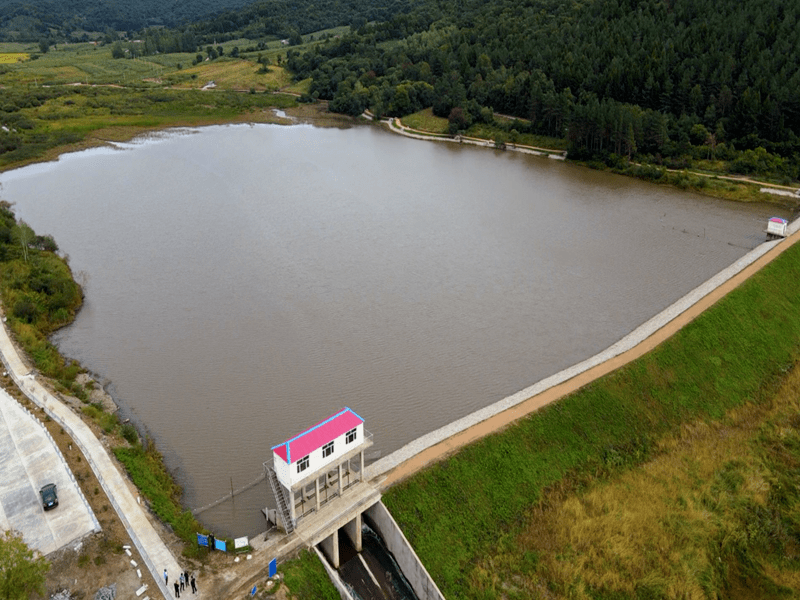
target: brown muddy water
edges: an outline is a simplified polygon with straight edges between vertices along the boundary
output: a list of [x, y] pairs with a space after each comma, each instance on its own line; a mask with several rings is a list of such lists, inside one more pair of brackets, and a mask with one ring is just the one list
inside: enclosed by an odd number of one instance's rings
[[[61, 350], [106, 380], [123, 413], [154, 438], [184, 489], [187, 506], [199, 508], [259, 477], [271, 447], [346, 405], [360, 414], [374, 435], [374, 450], [386, 454], [419, 436], [504, 397], [604, 349], [761, 242], [767, 217], [783, 212], [772, 207], [735, 205], [547, 159], [491, 150], [409, 140], [372, 127], [322, 129], [309, 126], [239, 125], [173, 131], [109, 149], [89, 150], [0, 175], [3, 196], [38, 233], [52, 233], [86, 288], [86, 304], [74, 324], [54, 337]], [[251, 535], [265, 529], [260, 509], [270, 501], [263, 481], [234, 499], [199, 515], [219, 535]]]

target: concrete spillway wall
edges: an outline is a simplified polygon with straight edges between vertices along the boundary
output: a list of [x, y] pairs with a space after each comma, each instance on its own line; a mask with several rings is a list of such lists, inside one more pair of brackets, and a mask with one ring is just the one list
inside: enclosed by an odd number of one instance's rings
[[[356, 519], [345, 524], [341, 528], [350, 539], [357, 551], [361, 552], [361, 520], [362, 514], [373, 528], [380, 536], [419, 600], [445, 600], [443, 595], [421, 562], [408, 541], [386, 507], [380, 501], [373, 504], [362, 513], [358, 514]], [[352, 600], [348, 586], [344, 583], [336, 570], [339, 566], [338, 538], [339, 528], [313, 546], [323, 564], [330, 578], [343, 600]]]
[[364, 513], [380, 535], [388, 549], [393, 555], [403, 574], [411, 585], [414, 592], [419, 600], [445, 600], [443, 595], [424, 567], [400, 528], [381, 501], [372, 506]]
[[313, 546], [313, 548], [319, 558], [331, 581], [339, 593], [342, 600], [354, 600], [353, 596], [349, 592], [349, 591], [337, 572], [329, 563], [326, 556], [320, 551], [318, 547]]

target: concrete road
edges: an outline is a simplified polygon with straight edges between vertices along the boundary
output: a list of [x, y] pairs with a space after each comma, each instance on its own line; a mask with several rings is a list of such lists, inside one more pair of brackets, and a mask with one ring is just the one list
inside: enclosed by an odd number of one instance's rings
[[[173, 592], [164, 582], [162, 573], [165, 568], [172, 579], [183, 569], [157, 532], [122, 473], [118, 470], [105, 448], [79, 416], [46, 389], [36, 378], [35, 373], [24, 363], [10, 338], [4, 322], [0, 322], [0, 354], [3, 363], [21, 391], [38, 406], [44, 409], [48, 416], [62, 426], [81, 450], [139, 552], [144, 564], [158, 584], [158, 590], [149, 589], [143, 599], [156, 597], [173, 598]], [[4, 478], [0, 472], [0, 490], [5, 490]], [[203, 591], [193, 597], [202, 600]], [[200, 590], [204, 590], [203, 581], [199, 581]]]
[[[0, 390], [0, 530], [14, 529], [21, 532], [28, 545], [47, 555], [90, 533], [101, 530], [97, 520], [83, 496], [55, 443], [41, 423], [3, 390]], [[59, 506], [45, 512], [38, 491], [47, 483], [56, 483], [58, 492]]]

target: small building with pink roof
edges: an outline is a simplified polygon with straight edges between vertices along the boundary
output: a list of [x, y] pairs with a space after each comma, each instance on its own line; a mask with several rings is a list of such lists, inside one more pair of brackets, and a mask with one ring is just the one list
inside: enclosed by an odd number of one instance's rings
[[[278, 511], [282, 513], [284, 529], [289, 532], [294, 529], [297, 519], [314, 510], [319, 510], [320, 506], [334, 496], [340, 496], [347, 487], [361, 480], [364, 470], [364, 450], [372, 445], [371, 436], [364, 428], [364, 420], [350, 408], [345, 408], [272, 448], [273, 458], [271, 469], [265, 462], [265, 466], [278, 506]], [[296, 495], [297, 491], [302, 491], [299, 504]], [[309, 497], [309, 511], [305, 506]], [[313, 485], [313, 493], [309, 488]]]

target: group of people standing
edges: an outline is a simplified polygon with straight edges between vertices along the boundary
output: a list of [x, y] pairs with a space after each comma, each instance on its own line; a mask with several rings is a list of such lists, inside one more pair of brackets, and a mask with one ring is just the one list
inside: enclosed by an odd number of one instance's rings
[[[191, 585], [192, 593], [196, 594], [197, 590], [196, 581], [194, 574], [190, 576], [188, 570], [180, 573], [178, 581], [174, 581], [175, 598], [180, 598], [180, 592], [184, 590], [185, 587]], [[164, 577], [165, 583], [168, 587], [169, 581], [168, 574], [166, 569], [164, 569], [163, 577]]]

